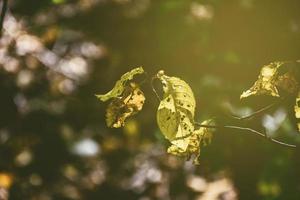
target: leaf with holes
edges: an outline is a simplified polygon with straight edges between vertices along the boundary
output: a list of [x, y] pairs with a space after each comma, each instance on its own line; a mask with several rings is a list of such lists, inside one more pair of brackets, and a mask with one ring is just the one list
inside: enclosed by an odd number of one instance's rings
[[194, 119], [195, 107], [196, 105], [194, 95], [189, 85], [184, 81], [176, 77], [169, 77], [163, 73], [165, 72], [161, 71], [157, 74], [157, 78], [162, 82], [164, 94], [157, 111], [157, 119], [158, 125], [161, 131], [166, 138], [174, 145], [182, 151], [186, 151], [189, 143], [188, 135], [189, 136], [194, 132]]
[[134, 69], [129, 72], [126, 73], [121, 76], [120, 80], [118, 80], [112, 90], [111, 90], [105, 94], [101, 95], [100, 94], [96, 95], [97, 98], [102, 101], [106, 101], [112, 98], [114, 98], [120, 96], [123, 92], [125, 88], [126, 83], [130, 80], [132, 80], [135, 75], [144, 73], [144, 71], [142, 67], [139, 67]]
[[[199, 164], [200, 152], [201, 146], [205, 146], [209, 144], [210, 144], [212, 137], [212, 132], [210, 128], [202, 127], [199, 128], [194, 130], [192, 134], [189, 136], [185, 138], [185, 139], [188, 144], [188, 145], [185, 151], [179, 148], [175, 145], [171, 145], [168, 149], [167, 152], [173, 155], [187, 157], [185, 158], [190, 159], [192, 155], [195, 155], [193, 162], [193, 163], [197, 165]], [[201, 125], [211, 125], [213, 124], [213, 120], [206, 120], [201, 123]]]
[[299, 89], [299, 84], [296, 77], [295, 78], [295, 73], [296, 75], [298, 70], [295, 66], [287, 65], [290, 63], [284, 62], [274, 62], [267, 65], [263, 66], [260, 72], [258, 79], [250, 89], [242, 93], [240, 97], [241, 99], [244, 98], [254, 95], [268, 95], [276, 97], [280, 97], [278, 90], [279, 88], [291, 94], [296, 94]]
[[[245, 98], [254, 95], [259, 95], [264, 94], [279, 97], [279, 93], [278, 90], [279, 88], [284, 91], [295, 96], [298, 92], [298, 95], [296, 99], [296, 103], [294, 107], [295, 115], [298, 121], [300, 121], [300, 88], [298, 78], [299, 80], [299, 62], [297, 61], [295, 62], [274, 62], [264, 66], [262, 68], [258, 79], [250, 89], [242, 93], [241, 98]], [[300, 131], [300, 122], [297, 123], [299, 133]]]
[[134, 115], [140, 111], [143, 107], [143, 105], [145, 101], [145, 97], [143, 93], [137, 84], [132, 82], [127, 86], [125, 87], [124, 91], [120, 97], [116, 98], [113, 99], [107, 108], [106, 113], [106, 122], [108, 127], [118, 128], [124, 125], [127, 118]]
[[277, 97], [279, 97], [278, 91], [275, 83], [278, 77], [278, 71], [279, 67], [284, 63], [281, 62], [274, 62], [267, 65], [263, 66], [260, 72], [258, 79], [250, 89], [246, 91], [244, 91], [240, 97], [241, 99], [244, 98], [254, 95], [258, 95], [265, 94]]

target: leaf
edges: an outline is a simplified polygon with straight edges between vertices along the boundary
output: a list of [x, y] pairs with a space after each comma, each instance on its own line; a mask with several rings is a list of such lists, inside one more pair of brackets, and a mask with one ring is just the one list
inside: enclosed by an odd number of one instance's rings
[[106, 122], [108, 127], [112, 127], [117, 128], [124, 126], [125, 120], [129, 117], [134, 115], [142, 109], [145, 99], [143, 92], [142, 92], [137, 84], [132, 82], [127, 86], [124, 89], [124, 91], [120, 97], [114, 98], [108, 106], [106, 112]]
[[277, 97], [279, 97], [278, 91], [275, 84], [278, 77], [278, 71], [279, 67], [284, 63], [281, 62], [274, 62], [267, 65], [263, 66], [260, 72], [258, 79], [250, 89], [246, 91], [244, 91], [240, 97], [241, 99], [244, 98], [254, 95], [258, 95], [265, 94]]
[[194, 95], [189, 85], [184, 81], [176, 77], [170, 77], [165, 75], [163, 71], [161, 71], [157, 74], [157, 78], [162, 82], [164, 94], [163, 98], [160, 103], [157, 112], [157, 119], [158, 125], [161, 131], [166, 138], [181, 151], [185, 152], [188, 146], [189, 142], [188, 136], [192, 134], [194, 130], [194, 122], [195, 104], [195, 100]]
[[[212, 134], [213, 132], [211, 128], [201, 127], [198, 129], [194, 131], [196, 132], [197, 130], [197, 134], [200, 135], [201, 141], [201, 145], [202, 143], [205, 147], [206, 146], [210, 144], [212, 140], [213, 134]], [[214, 120], [210, 119], [208, 120], [206, 120], [201, 123], [201, 125], [215, 125], [215, 124]]]
[[[188, 160], [192, 156], [190, 155], [195, 155], [195, 157], [193, 161], [193, 163], [199, 165], [200, 151], [202, 145], [206, 146], [206, 145], [210, 144], [212, 137], [212, 133], [210, 128], [201, 127], [198, 129], [194, 130], [192, 134], [185, 139], [188, 143], [187, 149], [184, 151], [176, 146], [177, 145], [172, 145], [168, 148], [167, 152], [174, 155], [187, 157]], [[210, 125], [214, 122], [211, 120], [206, 120], [201, 123], [201, 125]]]
[[298, 126], [298, 130], [300, 133], [300, 121], [299, 123], [300, 117], [300, 92], [299, 90], [298, 95], [296, 99], [296, 103], [294, 107], [295, 114], [295, 118], [296, 117], [298, 121], [297, 126]]
[[132, 80], [135, 75], [144, 73], [144, 71], [142, 67], [139, 67], [134, 69], [129, 72], [126, 73], [121, 76], [120, 80], [118, 80], [112, 90], [111, 90], [105, 94], [101, 95], [99, 94], [95, 96], [100, 100], [104, 102], [112, 98], [114, 98], [120, 96], [123, 92], [125, 88], [127, 81]]
[[286, 62], [274, 62], [267, 65], [263, 66], [260, 72], [258, 79], [250, 89], [242, 93], [240, 97], [241, 99], [244, 98], [254, 95], [268, 95], [276, 97], [280, 97], [278, 90], [280, 88], [287, 92], [291, 94], [296, 94], [299, 89], [299, 84], [295, 77], [296, 71], [297, 71], [295, 67], [288, 66]]
[[[295, 117], [300, 121], [300, 88], [299, 83], [296, 77], [299, 73], [299, 69], [297, 65], [285, 65], [290, 62], [274, 62], [264, 66], [263, 67], [258, 78], [258, 79], [250, 89], [241, 94], [240, 98], [244, 98], [248, 97], [252, 95], [259, 95], [264, 94], [279, 97], [278, 88], [282, 89], [290, 94], [299, 94], [296, 98], [296, 103], [294, 107]], [[300, 122], [297, 123], [299, 133], [300, 131]], [[295, 64], [299, 63], [298, 60]]]
[[[199, 164], [199, 160], [200, 152], [201, 145], [206, 145], [211, 142], [212, 134], [209, 128], [201, 127], [195, 130], [194, 121], [195, 108], [196, 104], [193, 92], [189, 85], [184, 81], [179, 78], [175, 77], [170, 77], [164, 74], [164, 71], [158, 71], [157, 78], [163, 83], [163, 90], [164, 94], [157, 111], [157, 122], [159, 127], [165, 138], [169, 140], [171, 144], [167, 151], [168, 153], [179, 156], [183, 156], [190, 160], [192, 155], [196, 155], [193, 161], [194, 164]], [[205, 120], [207, 121], [202, 122], [202, 125], [209, 125], [214, 121], [210, 120]]]

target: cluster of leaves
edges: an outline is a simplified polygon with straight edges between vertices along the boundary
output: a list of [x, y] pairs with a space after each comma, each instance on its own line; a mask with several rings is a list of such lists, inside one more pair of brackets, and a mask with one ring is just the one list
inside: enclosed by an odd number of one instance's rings
[[[281, 97], [280, 92], [278, 91], [282, 90], [282, 93], [285, 92], [296, 97], [294, 109], [296, 118], [300, 120], [300, 86], [298, 80], [299, 69], [297, 67], [297, 62], [293, 63], [289, 62], [273, 62], [269, 64], [264, 66], [263, 66], [258, 77], [258, 79], [254, 84], [249, 90], [243, 92], [240, 97], [240, 99], [255, 95], [269, 95], [275, 97]], [[298, 129], [300, 132], [300, 123], [298, 123]]]
[[[189, 85], [184, 81], [177, 77], [170, 77], [165, 75], [163, 71], [159, 71], [155, 77], [161, 81], [164, 93], [163, 98], [160, 102], [157, 112], [157, 122], [160, 129], [166, 139], [170, 141], [171, 145], [168, 149], [168, 153], [175, 155], [187, 157], [189, 160], [192, 155], [195, 155], [194, 163], [199, 165], [200, 147], [210, 142], [212, 135], [210, 129], [203, 127], [195, 128], [195, 124], [194, 119], [196, 103], [193, 92]], [[124, 74], [116, 83], [113, 89], [104, 95], [96, 95], [97, 98], [102, 101], [106, 101], [112, 99], [106, 111], [106, 118], [107, 126], [117, 128], [124, 126], [125, 120], [129, 117], [135, 114], [142, 109], [145, 99], [143, 92], [140, 89], [137, 83], [133, 82], [129, 82], [135, 75], [143, 73], [145, 71], [140, 67], [132, 70]], [[212, 123], [212, 120], [207, 120], [201, 123], [206, 126]]]
[[[194, 119], [196, 103], [194, 95], [192, 90], [188, 84], [184, 81], [176, 77], [170, 77], [165, 75], [163, 71], [158, 71], [157, 78], [162, 82], [164, 94], [163, 98], [160, 102], [157, 112], [157, 122], [160, 129], [166, 138], [170, 141], [172, 145], [168, 149], [168, 153], [181, 156], [183, 155], [189, 158], [193, 153], [197, 156], [194, 160], [194, 164], [199, 164], [200, 147], [207, 136], [212, 136], [208, 128], [201, 127], [198, 129], [195, 128], [195, 124]], [[210, 124], [213, 120], [208, 120], [201, 123], [205, 124]]]
[[[194, 122], [196, 103], [195, 98], [192, 90], [186, 82], [177, 77], [172, 77], [165, 75], [164, 71], [160, 70], [154, 78], [161, 81], [163, 88], [163, 97], [160, 101], [157, 111], [157, 123], [164, 136], [171, 144], [167, 151], [168, 153], [179, 156], [184, 156], [189, 160], [193, 154], [195, 157], [193, 161], [194, 164], [199, 164], [200, 148], [204, 145], [210, 143], [212, 136], [211, 127], [216, 127], [211, 119], [203, 121], [197, 129], [195, 120]], [[116, 83], [113, 89], [107, 93], [102, 95], [95, 95], [99, 100], [104, 101], [112, 99], [106, 111], [106, 122], [108, 127], [118, 128], [124, 126], [125, 122], [127, 118], [136, 114], [141, 110], [145, 101], [145, 97], [138, 84], [131, 81], [135, 75], [144, 73], [143, 67], [138, 67], [124, 74]], [[300, 95], [299, 84], [296, 76], [298, 68], [291, 66], [287, 66], [285, 62], [274, 62], [262, 67], [258, 80], [254, 84], [250, 89], [242, 93], [240, 99], [255, 95], [270, 95], [276, 97], [280, 97], [279, 92], [281, 90], [293, 95], [298, 94], [294, 108], [295, 112], [296, 118], [300, 120]], [[300, 131], [300, 122], [298, 126]]]

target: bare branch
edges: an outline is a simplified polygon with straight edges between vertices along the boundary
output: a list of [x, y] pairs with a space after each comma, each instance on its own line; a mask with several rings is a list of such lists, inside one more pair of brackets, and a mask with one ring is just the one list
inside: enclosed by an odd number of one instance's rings
[[231, 115], [233, 118], [240, 120], [246, 120], [256, 116], [257, 115], [261, 114], [262, 113], [275, 106], [276, 104], [277, 106], [277, 103], [273, 103], [260, 109], [256, 111], [255, 111], [252, 113], [248, 115], [240, 117], [239, 116]]
[[278, 140], [274, 139], [270, 137], [265, 134], [255, 130], [247, 127], [243, 127], [227, 125], [223, 125], [219, 126], [215, 125], [204, 125], [197, 122], [195, 124], [200, 127], [211, 128], [216, 128], [214, 129], [221, 128], [236, 129], [240, 130], [247, 131], [263, 138], [267, 140], [282, 146], [294, 149], [297, 147], [296, 145], [285, 143]]

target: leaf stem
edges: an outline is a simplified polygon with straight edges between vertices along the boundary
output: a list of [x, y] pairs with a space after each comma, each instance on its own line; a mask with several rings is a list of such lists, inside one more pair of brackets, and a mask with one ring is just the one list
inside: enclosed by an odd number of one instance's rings
[[157, 77], [158, 76], [153, 76], [155, 77], [152, 77], [151, 81], [151, 85], [152, 89], [156, 96], [159, 101], [161, 101], [161, 99], [156, 90], [153, 83], [155, 79], [156, 81]]

